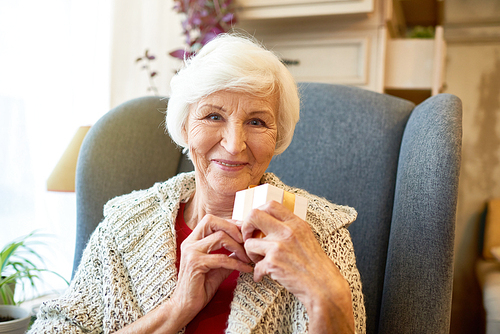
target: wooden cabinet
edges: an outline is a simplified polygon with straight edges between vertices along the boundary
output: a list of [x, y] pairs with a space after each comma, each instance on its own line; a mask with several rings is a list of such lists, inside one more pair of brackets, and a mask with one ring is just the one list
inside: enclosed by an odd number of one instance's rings
[[[353, 85], [372, 90], [382, 92], [385, 61], [385, 31], [380, 0], [340, 1], [323, 0], [315, 1], [293, 0], [250, 0], [246, 1], [240, 0], [239, 5], [249, 4], [241, 13], [249, 13], [258, 7], [271, 15], [282, 15], [276, 18], [269, 19], [263, 14], [257, 18], [243, 15], [239, 17], [240, 21], [239, 26], [256, 37], [288, 63], [289, 68], [297, 81], [309, 81]], [[328, 11], [320, 6], [329, 6]], [[288, 14], [293, 12], [293, 17], [287, 17]]]
[[310, 1], [304, 0], [238, 0], [236, 3], [239, 17], [243, 20], [291, 17], [317, 16], [362, 13], [368, 13], [373, 11], [374, 0], [314, 0]]
[[364, 85], [368, 84], [368, 73], [370, 46], [370, 40], [368, 37], [348, 38], [335, 38], [335, 35], [330, 38], [322, 40], [318, 39], [312, 40], [299, 40], [288, 42], [276, 42], [274, 48], [288, 64], [290, 71], [298, 81], [309, 81], [333, 83], [338, 82], [342, 82], [354, 85]]
[[[424, 40], [402, 38], [408, 22], [413, 22], [411, 18], [406, 17], [400, 0], [310, 0], [238, 0], [239, 27], [250, 33], [285, 60], [297, 81], [310, 81], [352, 85], [379, 92], [393, 93], [399, 90], [423, 90], [437, 94], [443, 85], [444, 43], [441, 28], [436, 29], [436, 38]], [[437, 0], [421, 0], [427, 3]]]
[[298, 33], [291, 33], [293, 37], [283, 34], [275, 36], [265, 36], [264, 41], [269, 47], [288, 64], [288, 68], [297, 81], [322, 82], [327, 83], [353, 85], [380, 92], [384, 90], [378, 69], [384, 64], [384, 59], [381, 54], [383, 42], [378, 29], [373, 30], [349, 31], [342, 30], [317, 33], [306, 32]]
[[387, 45], [387, 50], [385, 88], [389, 90], [399, 89], [416, 90], [428, 90], [433, 95], [439, 93], [442, 89], [444, 82], [444, 66], [446, 45], [443, 38], [443, 28], [439, 26], [436, 29], [436, 33], [434, 39], [413, 39], [407, 38], [389, 39]]
[[[386, 50], [385, 77], [384, 82], [384, 92], [411, 100], [416, 103], [420, 103], [431, 95], [435, 95], [441, 92], [444, 86], [445, 70], [446, 46], [443, 29], [441, 25], [443, 20], [444, 1], [430, 0], [409, 1], [393, 0], [385, 0], [385, 18], [388, 35]], [[405, 38], [407, 27], [416, 25], [434, 27], [434, 38]]]

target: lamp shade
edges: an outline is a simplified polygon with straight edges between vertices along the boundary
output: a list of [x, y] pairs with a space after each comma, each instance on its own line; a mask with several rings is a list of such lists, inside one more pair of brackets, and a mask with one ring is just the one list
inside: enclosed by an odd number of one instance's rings
[[47, 191], [71, 192], [75, 192], [75, 178], [77, 161], [81, 145], [85, 136], [89, 130], [91, 126], [82, 126], [77, 131], [70, 143], [47, 180]]

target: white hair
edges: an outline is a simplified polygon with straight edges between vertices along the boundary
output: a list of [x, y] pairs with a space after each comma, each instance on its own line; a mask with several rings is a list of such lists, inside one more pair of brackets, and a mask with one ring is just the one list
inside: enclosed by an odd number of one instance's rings
[[221, 34], [208, 43], [194, 56], [185, 60], [185, 66], [171, 79], [171, 95], [168, 103], [166, 121], [167, 130], [174, 142], [185, 149], [188, 146], [184, 138], [183, 133], [190, 105], [198, 102], [204, 97], [216, 92], [224, 90], [249, 93], [259, 97], [265, 97], [278, 93], [277, 128], [277, 140], [274, 155], [282, 153], [289, 145], [292, 139], [296, 123], [299, 119], [300, 102], [296, 83], [289, 71], [282, 63], [278, 57], [250, 38], [234, 34]]

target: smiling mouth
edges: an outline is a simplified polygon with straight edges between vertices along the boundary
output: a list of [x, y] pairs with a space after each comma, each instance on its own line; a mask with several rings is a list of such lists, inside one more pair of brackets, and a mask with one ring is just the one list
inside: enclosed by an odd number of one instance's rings
[[237, 167], [242, 165], [244, 164], [230, 164], [222, 162], [219, 162], [224, 166], [233, 167]]
[[246, 163], [234, 162], [228, 162], [219, 160], [215, 160], [215, 161], [223, 166], [230, 167], [240, 167], [246, 165]]

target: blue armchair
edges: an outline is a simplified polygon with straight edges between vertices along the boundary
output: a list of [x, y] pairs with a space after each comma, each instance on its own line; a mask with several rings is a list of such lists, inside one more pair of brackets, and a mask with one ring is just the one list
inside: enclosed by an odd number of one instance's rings
[[[302, 99], [301, 116], [291, 146], [281, 155], [274, 158], [268, 169], [276, 174], [287, 184], [303, 188], [336, 203], [352, 206], [358, 210], [358, 219], [350, 227], [362, 281], [367, 313], [367, 333], [449, 333], [452, 288], [454, 232], [461, 145], [461, 102], [457, 97], [447, 94], [436, 95], [417, 106], [405, 100], [352, 87], [302, 82], [299, 86]], [[74, 266], [75, 270], [88, 238], [102, 218], [102, 206], [111, 198], [134, 190], [147, 188], [180, 172], [192, 169], [192, 165], [179, 151], [165, 132], [163, 125], [167, 100], [156, 97], [144, 97], [127, 102], [110, 111], [93, 126], [82, 144], [77, 169], [76, 189], [77, 197], [77, 234]]]

